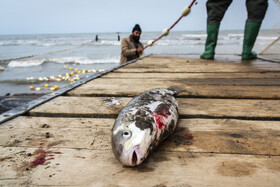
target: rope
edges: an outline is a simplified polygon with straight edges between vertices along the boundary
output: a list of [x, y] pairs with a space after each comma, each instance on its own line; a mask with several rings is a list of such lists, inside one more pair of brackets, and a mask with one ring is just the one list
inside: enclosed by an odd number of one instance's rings
[[270, 62], [273, 63], [280, 63], [280, 61], [272, 60], [260, 57], [257, 57], [257, 59], [264, 61]]
[[163, 37], [168, 35], [170, 30], [174, 28], [173, 27], [184, 17], [187, 16], [190, 12], [191, 8], [196, 1], [197, 0], [193, 0], [190, 5], [184, 8], [182, 14], [170, 28], [166, 29], [164, 29], [162, 35], [160, 36], [156, 39], [152, 41], [149, 41], [147, 45], [143, 48], [143, 51], [150, 46], [152, 46], [152, 45]]
[[275, 40], [262, 51], [258, 54], [260, 55], [263, 55], [267, 50], [277, 42], [280, 40], [280, 36]]

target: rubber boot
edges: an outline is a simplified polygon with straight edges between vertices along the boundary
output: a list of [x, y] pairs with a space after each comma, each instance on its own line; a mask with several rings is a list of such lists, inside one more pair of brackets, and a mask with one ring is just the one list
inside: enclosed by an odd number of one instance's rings
[[257, 58], [257, 54], [251, 50], [253, 49], [257, 37], [262, 23], [252, 22], [247, 21], [245, 25], [244, 37], [243, 44], [242, 60], [248, 60], [255, 59]]
[[219, 30], [219, 24], [207, 24], [207, 37], [205, 45], [205, 51], [200, 56], [201, 59], [214, 59], [215, 54], [215, 50], [217, 42]]

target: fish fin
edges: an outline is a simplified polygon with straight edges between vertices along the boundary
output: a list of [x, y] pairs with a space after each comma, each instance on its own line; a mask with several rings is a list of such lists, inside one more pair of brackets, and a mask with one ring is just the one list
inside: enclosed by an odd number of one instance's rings
[[169, 90], [175, 93], [173, 94], [176, 95], [180, 93], [187, 91], [185, 90], [184, 90], [171, 86], [166, 89]]

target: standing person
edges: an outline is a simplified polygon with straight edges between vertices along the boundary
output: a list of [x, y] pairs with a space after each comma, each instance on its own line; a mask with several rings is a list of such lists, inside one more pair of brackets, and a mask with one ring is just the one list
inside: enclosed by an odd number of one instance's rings
[[140, 43], [140, 38], [142, 30], [138, 24], [136, 24], [132, 30], [132, 34], [129, 37], [122, 39], [121, 44], [121, 57], [120, 64], [122, 64], [137, 58], [142, 54], [143, 50], [143, 46], [141, 42]]
[[97, 43], [98, 39], [98, 35], [97, 34], [95, 40]]
[[[264, 19], [268, 5], [268, 0], [246, 0], [246, 6], [248, 15], [245, 26], [242, 56], [242, 60], [249, 60], [257, 58], [257, 54], [252, 51], [261, 26], [262, 20]], [[229, 6], [232, 2], [232, 0], [208, 0], [206, 4], [207, 10], [207, 37], [205, 45], [205, 51], [201, 54], [200, 59], [214, 59], [215, 49], [217, 42], [220, 24], [223, 18], [225, 13]]]
[[118, 41], [120, 41], [120, 35], [116, 36], [118, 37]]

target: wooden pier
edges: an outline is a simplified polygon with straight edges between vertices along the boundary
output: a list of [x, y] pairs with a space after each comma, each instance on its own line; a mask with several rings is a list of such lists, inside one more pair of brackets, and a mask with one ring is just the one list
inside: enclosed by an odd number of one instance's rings
[[[144, 58], [85, 84], [67, 93], [39, 106], [25, 114], [0, 125], [0, 186], [153, 186], [157, 187], [172, 186], [184, 187], [199, 186], [245, 186], [280, 186], [280, 64], [256, 60], [249, 62], [242, 62], [238, 56], [229, 55], [217, 56], [216, 61], [202, 60], [193, 54], [188, 56], [152, 56]], [[177, 96], [179, 103], [180, 118], [178, 126], [174, 133], [155, 150], [151, 154], [143, 164], [136, 168], [123, 167], [112, 153], [110, 140], [112, 127], [115, 119], [122, 108], [130, 101], [132, 97], [152, 88], [168, 88], [170, 86], [184, 91]], [[278, 55], [270, 57], [280, 59]]]

